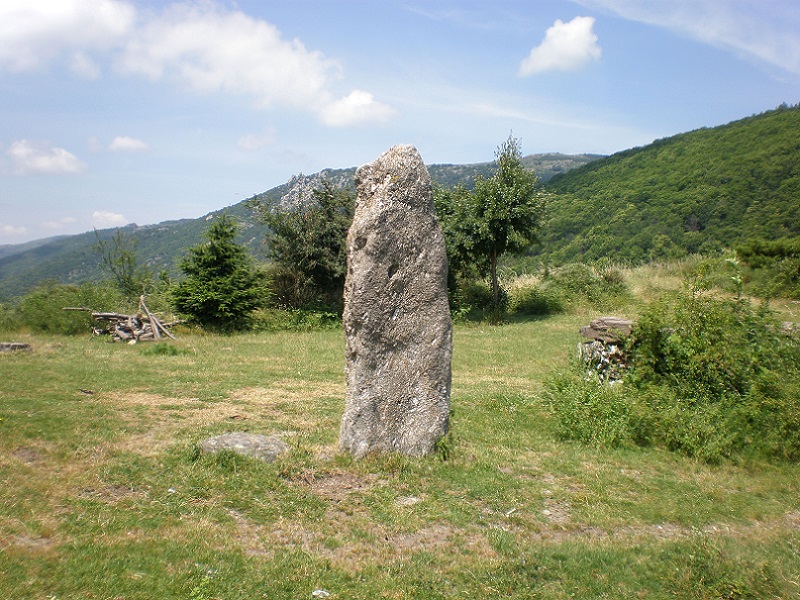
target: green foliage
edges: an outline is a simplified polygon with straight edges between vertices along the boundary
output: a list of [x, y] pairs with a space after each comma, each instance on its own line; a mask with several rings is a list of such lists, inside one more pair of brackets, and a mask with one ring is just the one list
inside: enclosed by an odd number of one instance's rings
[[252, 313], [265, 302], [262, 278], [258, 273], [244, 247], [235, 242], [237, 227], [233, 220], [224, 215], [212, 223], [205, 235], [207, 241], [190, 249], [189, 255], [180, 266], [186, 276], [173, 290], [172, 294], [175, 310], [188, 316], [190, 320], [208, 329], [224, 332], [245, 329], [250, 325]]
[[645, 308], [626, 347], [629, 358], [629, 372], [623, 385], [613, 388], [595, 379], [566, 374], [549, 383], [548, 394], [562, 436], [601, 446], [655, 444], [711, 463], [745, 454], [800, 461], [800, 343], [784, 334], [764, 307], [755, 307], [745, 298], [720, 297], [710, 294], [706, 270], [702, 268], [687, 283], [682, 293], [671, 294]]
[[591, 262], [604, 258], [635, 263], [675, 258], [696, 253], [710, 254], [741, 244], [754, 237], [773, 239], [800, 235], [800, 158], [797, 151], [797, 140], [800, 133], [800, 107], [782, 108], [711, 129], [702, 129], [659, 140], [647, 146], [624, 151], [555, 177], [548, 182], [547, 189], [556, 194], [548, 209], [549, 221], [542, 231], [540, 254], [552, 263]]
[[520, 253], [537, 240], [537, 234], [544, 211], [546, 194], [539, 190], [536, 175], [523, 167], [520, 141], [510, 136], [496, 151], [496, 172], [488, 178], [478, 176], [474, 182], [474, 189], [456, 188], [448, 192], [438, 190], [435, 199], [438, 218], [442, 224], [448, 247], [448, 257], [455, 276], [468, 277], [476, 272], [488, 277], [492, 285], [494, 310], [500, 309], [500, 288], [497, 270], [497, 260], [505, 253]]
[[508, 307], [509, 311], [514, 314], [529, 316], [545, 316], [559, 313], [565, 310], [566, 304], [562, 292], [554, 286], [529, 286], [516, 288], [512, 291]]
[[254, 331], [304, 331], [341, 330], [341, 316], [337, 313], [317, 310], [265, 308], [256, 311], [253, 315], [252, 327]]
[[763, 296], [769, 297], [777, 296], [800, 299], [800, 237], [770, 240], [756, 239], [749, 240], [736, 247], [736, 253], [751, 270], [749, 278], [755, 279], [757, 285], [752, 287]]
[[564, 304], [573, 305], [579, 305], [585, 303], [594, 308], [601, 310], [612, 310], [630, 299], [630, 294], [621, 271], [613, 265], [605, 265], [591, 266], [580, 263], [574, 263], [555, 270], [547, 270], [542, 278], [542, 282], [539, 288], [541, 294], [551, 297], [555, 303], [559, 298]]
[[598, 447], [611, 448], [629, 445], [635, 437], [634, 415], [625, 392], [618, 386], [611, 387], [595, 378], [583, 379], [571, 374], [562, 373], [555, 376], [548, 381], [545, 394], [551, 408], [557, 416], [556, 433], [562, 439], [570, 439]]
[[338, 188], [325, 179], [322, 186], [312, 191], [312, 201], [306, 205], [290, 210], [269, 209], [261, 207], [261, 218], [270, 228], [267, 241], [271, 258], [274, 264], [272, 278], [275, 302], [281, 307], [295, 309], [318, 307], [340, 311], [346, 270], [346, 235], [352, 221], [355, 199], [352, 190]]
[[[485, 281], [473, 280], [459, 281], [454, 297], [454, 307], [459, 308], [476, 309], [479, 311], [488, 311], [495, 308], [493, 293], [491, 286]], [[508, 301], [508, 291], [501, 287], [499, 294], [498, 308], [505, 311]]]
[[[42, 284], [20, 299], [13, 310], [13, 316], [8, 316], [8, 327], [18, 329], [27, 329], [33, 332], [67, 335], [86, 334], [91, 333], [94, 322], [91, 316], [91, 311], [118, 311], [125, 307], [130, 307], [130, 303], [124, 298], [116, 287], [108, 284], [85, 283], [79, 286], [59, 284], [51, 281]], [[64, 308], [85, 308], [88, 310], [65, 311]]]
[[117, 229], [116, 233], [109, 239], [104, 239], [97, 230], [95, 230], [96, 242], [94, 248], [101, 259], [101, 263], [104, 270], [109, 273], [123, 295], [129, 299], [134, 299], [147, 292], [152, 282], [152, 278], [148, 268], [139, 264], [137, 253], [139, 239], [121, 229]]

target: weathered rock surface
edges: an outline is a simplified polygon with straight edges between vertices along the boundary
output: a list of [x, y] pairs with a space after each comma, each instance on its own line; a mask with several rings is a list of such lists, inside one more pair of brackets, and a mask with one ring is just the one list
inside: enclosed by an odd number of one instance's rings
[[267, 462], [272, 462], [281, 454], [289, 450], [288, 445], [276, 436], [267, 436], [242, 432], [233, 432], [203, 440], [200, 445], [202, 450], [209, 453], [216, 453], [222, 450], [228, 450], [244, 456], [255, 458]]
[[419, 154], [412, 145], [394, 146], [372, 163], [359, 168], [356, 174], [357, 198], [354, 219], [347, 238], [348, 269], [345, 286], [344, 326], [346, 338], [346, 404], [340, 432], [340, 448], [359, 458], [376, 451], [422, 456], [434, 450], [437, 441], [448, 431], [452, 348], [452, 326], [447, 295], [447, 262], [443, 234], [434, 214], [431, 178]]
[[581, 327], [580, 332], [582, 336], [588, 338], [605, 342], [619, 342], [631, 334], [633, 326], [633, 321], [623, 318], [612, 316], [605, 316], [592, 320], [588, 326]]
[[7, 342], [0, 342], [0, 352], [30, 351], [32, 349], [30, 345], [25, 343]]

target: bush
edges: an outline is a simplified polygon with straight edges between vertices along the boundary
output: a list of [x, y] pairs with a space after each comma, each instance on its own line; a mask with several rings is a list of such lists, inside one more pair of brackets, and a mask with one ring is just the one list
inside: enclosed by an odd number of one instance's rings
[[643, 313], [627, 344], [629, 369], [622, 386], [611, 388], [598, 380], [583, 380], [579, 372], [549, 381], [546, 392], [556, 417], [560, 436], [596, 445], [655, 444], [710, 463], [748, 454], [800, 461], [800, 345], [798, 341], [780, 333], [780, 328], [764, 307], [755, 307], [746, 299], [714, 297], [702, 283], [702, 277], [695, 277], [684, 292], [648, 306]]
[[181, 269], [186, 277], [171, 290], [175, 310], [188, 316], [189, 320], [212, 331], [229, 332], [250, 328], [252, 312], [264, 304], [266, 296], [262, 275], [258, 272], [246, 250], [242, 245], [235, 242], [238, 227], [232, 219], [224, 215], [213, 222], [205, 233], [205, 242], [189, 248], [189, 255], [181, 262]]
[[[457, 307], [462, 308], [467, 308], [482, 311], [490, 311], [494, 309], [493, 292], [490, 284], [486, 281], [472, 280], [458, 282], [453, 304]], [[504, 310], [508, 305], [508, 293], [506, 289], [501, 286], [499, 293], [499, 309]]]
[[559, 313], [564, 311], [565, 305], [562, 295], [558, 289], [553, 287], [543, 287], [521, 287], [513, 290], [509, 303], [509, 311], [518, 315], [537, 316], [542, 316]]
[[558, 293], [564, 298], [566, 303], [573, 304], [587, 303], [594, 308], [602, 310], [608, 310], [616, 307], [629, 300], [630, 295], [622, 273], [619, 269], [611, 265], [600, 266], [595, 268], [581, 263], [574, 263], [546, 273], [540, 287], [543, 292]]
[[617, 386], [611, 387], [598, 380], [584, 380], [573, 374], [562, 373], [546, 383], [545, 397], [557, 417], [556, 431], [560, 438], [575, 440], [598, 447], [616, 447], [630, 444], [632, 439], [631, 424], [631, 415], [624, 392]]
[[337, 298], [327, 293], [310, 279], [294, 268], [273, 263], [268, 266], [265, 273], [270, 289], [270, 306], [290, 312], [301, 310], [307, 311], [319, 309], [324, 311], [335, 310], [341, 313], [343, 301], [343, 292], [339, 289]]
[[33, 332], [69, 335], [90, 333], [94, 324], [90, 311], [64, 311], [64, 307], [82, 307], [97, 311], [119, 311], [130, 304], [115, 286], [109, 283], [86, 283], [79, 286], [61, 284], [54, 282], [47, 282], [38, 286], [20, 300], [16, 308], [16, 323], [18, 327], [28, 329]]

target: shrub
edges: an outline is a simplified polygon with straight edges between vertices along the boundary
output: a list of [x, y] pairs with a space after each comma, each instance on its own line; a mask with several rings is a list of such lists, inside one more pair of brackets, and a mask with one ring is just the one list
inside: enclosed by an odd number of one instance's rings
[[266, 293], [263, 287], [263, 279], [254, 266], [245, 248], [234, 241], [239, 228], [233, 220], [224, 215], [213, 222], [205, 234], [206, 242], [189, 248], [189, 255], [181, 262], [181, 269], [186, 276], [172, 291], [174, 306], [177, 311], [188, 316], [191, 321], [211, 330], [226, 332], [245, 329], [251, 325], [252, 312], [264, 304]]
[[[474, 280], [467, 280], [458, 283], [454, 300], [454, 304], [459, 307], [466, 307], [483, 311], [491, 311], [494, 307], [493, 292], [490, 284], [486, 281]], [[508, 304], [508, 291], [504, 288], [500, 286], [499, 297], [499, 307], [501, 310], [506, 308]]]
[[598, 447], [616, 447], [628, 444], [631, 440], [631, 414], [624, 394], [619, 386], [612, 387], [594, 379], [586, 380], [572, 374], [562, 373], [546, 383], [545, 396], [557, 419], [556, 430], [559, 437], [578, 441]]
[[551, 287], [526, 287], [516, 288], [511, 294], [509, 302], [509, 308], [510, 312], [521, 315], [536, 316], [543, 316], [563, 312], [565, 307], [563, 297], [558, 289]]
[[606, 310], [616, 307], [628, 300], [630, 295], [622, 273], [618, 268], [608, 265], [595, 268], [581, 263], [573, 263], [554, 271], [548, 271], [543, 280], [541, 286], [542, 291], [557, 290], [568, 304], [579, 304], [585, 302], [597, 309]]
[[79, 286], [61, 284], [50, 281], [38, 286], [19, 301], [16, 312], [16, 319], [18, 326], [39, 333], [62, 334], [67, 335], [91, 333], [93, 322], [90, 311], [64, 311], [64, 307], [82, 307], [97, 311], [120, 311], [129, 304], [116, 287], [108, 283], [86, 283]]
[[549, 381], [546, 392], [556, 417], [560, 436], [596, 445], [654, 444], [712, 463], [728, 458], [750, 454], [800, 461], [800, 343], [783, 334], [764, 306], [756, 308], [746, 299], [711, 296], [702, 276], [692, 278], [683, 294], [676, 294], [646, 307], [627, 345], [629, 369], [622, 386], [612, 388], [597, 380], [584, 380], [577, 373]]

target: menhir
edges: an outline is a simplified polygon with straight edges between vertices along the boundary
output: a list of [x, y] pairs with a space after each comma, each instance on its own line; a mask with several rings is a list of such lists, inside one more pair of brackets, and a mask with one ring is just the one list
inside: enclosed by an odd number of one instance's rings
[[434, 214], [431, 178], [417, 150], [411, 145], [400, 145], [390, 149], [372, 163], [359, 168], [356, 174], [357, 198], [354, 219], [347, 238], [347, 269], [343, 317], [346, 340], [346, 404], [340, 432], [340, 448], [359, 458], [371, 452], [396, 452], [413, 456], [426, 455], [434, 450], [437, 443], [448, 431], [451, 381], [452, 325], [447, 294], [447, 261], [443, 234]]

